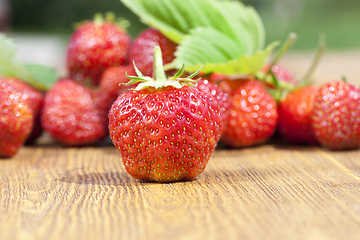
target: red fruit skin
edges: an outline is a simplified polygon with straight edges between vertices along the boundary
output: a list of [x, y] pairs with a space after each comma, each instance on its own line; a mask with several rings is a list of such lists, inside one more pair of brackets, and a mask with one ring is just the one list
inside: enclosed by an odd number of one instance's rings
[[3, 79], [0, 79], [0, 157], [11, 157], [15, 155], [22, 146], [29, 135], [33, 127], [34, 116], [37, 112], [40, 104], [41, 93], [19, 80], [14, 78], [7, 78]]
[[101, 75], [105, 69], [114, 66], [122, 65], [126, 61], [131, 41], [130, 36], [121, 28], [115, 24], [110, 22], [104, 22], [101, 24], [96, 24], [91, 21], [81, 24], [76, 31], [72, 35], [69, 41], [68, 45], [66, 63], [70, 78], [83, 82], [90, 80], [94, 86], [98, 86]]
[[57, 82], [50, 91], [46, 94], [41, 118], [43, 127], [52, 137], [64, 146], [81, 146], [92, 145], [103, 139], [107, 134], [107, 114], [112, 102], [112, 98], [106, 92], [95, 89], [90, 89], [71, 79], [62, 79]]
[[122, 85], [119, 84], [121, 83], [125, 83], [129, 82], [129, 80], [125, 75], [126, 72], [129, 76], [133, 76], [136, 74], [133, 66], [131, 65], [124, 65], [122, 66], [117, 66], [111, 67], [105, 70], [100, 80], [100, 84], [99, 86], [102, 90], [107, 92], [116, 98], [123, 92], [131, 88], [135, 88], [135, 85], [128, 86]]
[[311, 116], [314, 104], [315, 99], [318, 92], [318, 87], [312, 85], [307, 86], [296, 90], [287, 95], [285, 99], [280, 102], [278, 111], [279, 117], [278, 129], [280, 133], [284, 138], [293, 143], [300, 144], [319, 144], [315, 137], [312, 131], [311, 122]]
[[231, 147], [246, 147], [261, 144], [267, 141], [273, 134], [276, 128], [278, 120], [277, 104], [273, 98], [265, 89], [262, 83], [256, 80], [244, 80], [240, 81], [236, 81], [238, 86], [236, 90], [232, 94], [230, 112], [227, 123], [227, 126], [221, 140]]
[[211, 156], [220, 137], [222, 122], [219, 108], [211, 96], [193, 87], [184, 86], [180, 90], [173, 87], [167, 87], [160, 89], [148, 88], [138, 91], [131, 90], [120, 95], [111, 108], [109, 115], [109, 130], [111, 138], [121, 154], [126, 171], [135, 178], [140, 179], [161, 182], [169, 182], [193, 179], [203, 172]]
[[228, 79], [226, 75], [218, 73], [211, 73], [209, 77], [209, 80], [213, 82], [219, 82], [223, 80], [227, 80]]
[[26, 145], [30, 145], [34, 144], [37, 139], [42, 135], [43, 131], [42, 125], [41, 122], [41, 113], [43, 105], [43, 100], [42, 98], [41, 104], [39, 108], [39, 110], [34, 117], [34, 122], [33, 127], [31, 132], [27, 138], [25, 143]]
[[200, 79], [197, 83], [197, 88], [211, 95], [218, 105], [220, 110], [222, 121], [224, 126], [223, 126], [222, 130], [221, 135], [226, 128], [227, 118], [228, 118], [231, 100], [230, 95], [221, 90], [216, 84], [206, 79]]
[[312, 122], [311, 124], [313, 132], [318, 141], [326, 148], [333, 150], [355, 149], [360, 147], [360, 88], [341, 81], [332, 81], [320, 87], [319, 91], [314, 103], [314, 108], [312, 114]]
[[174, 54], [176, 50], [177, 44], [173, 42], [169, 39], [164, 36], [161, 32], [157, 30], [152, 28], [148, 28], [139, 34], [139, 35], [134, 41], [130, 49], [129, 54], [129, 62], [131, 65], [134, 61], [139, 70], [146, 76], [152, 76], [153, 70], [153, 50], [155, 46], [160, 46], [162, 53], [162, 58], [164, 64], [170, 63], [175, 58]]
[[232, 80], [222, 79], [224, 80], [220, 81], [218, 85], [220, 89], [224, 92], [229, 94], [230, 96], [231, 97], [234, 93], [243, 83], [244, 82], [249, 80], [247, 79], [238, 79]]

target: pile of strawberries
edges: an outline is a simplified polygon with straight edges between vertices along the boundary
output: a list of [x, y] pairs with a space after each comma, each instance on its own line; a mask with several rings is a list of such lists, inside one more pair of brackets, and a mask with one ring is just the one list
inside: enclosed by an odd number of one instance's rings
[[313, 85], [301, 86], [291, 72], [278, 65], [264, 66], [263, 73], [279, 82], [284, 82], [292, 86], [292, 91], [278, 100], [270, 92], [275, 86], [253, 76], [243, 79], [232, 79], [215, 73], [208, 75], [200, 74], [201, 80], [194, 80], [195, 74], [186, 73], [188, 77], [181, 78], [185, 70], [164, 72], [163, 65], [173, 60], [177, 45], [157, 30], [150, 28], [143, 31], [133, 42], [125, 29], [113, 22], [102, 19], [82, 23], [72, 35], [68, 44], [66, 65], [68, 70], [68, 77], [58, 80], [48, 92], [44, 93], [37, 90], [17, 79], [11, 77], [0, 79], [0, 157], [13, 157], [25, 143], [33, 143], [41, 134], [43, 128], [51, 137], [64, 146], [83, 146], [97, 144], [109, 135], [121, 154], [127, 172], [136, 178], [164, 182], [192, 179], [203, 171], [218, 142], [222, 140], [228, 147], [239, 148], [262, 144], [268, 141], [276, 131], [290, 142], [301, 144], [319, 144], [332, 150], [355, 149], [360, 147], [360, 88], [342, 81], [333, 81], [319, 87]]

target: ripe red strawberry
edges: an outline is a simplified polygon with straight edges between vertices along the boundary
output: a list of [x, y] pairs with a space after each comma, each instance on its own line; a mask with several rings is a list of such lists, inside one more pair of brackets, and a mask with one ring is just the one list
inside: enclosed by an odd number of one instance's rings
[[229, 81], [231, 86], [230, 89], [235, 89], [232, 94], [230, 113], [227, 123], [227, 127], [223, 135], [222, 140], [231, 147], [245, 147], [260, 144], [266, 142], [271, 137], [275, 130], [278, 120], [277, 104], [274, 99], [265, 89], [262, 83], [256, 80], [240, 80], [236, 81]]
[[57, 141], [66, 146], [81, 146], [94, 144], [103, 139], [107, 134], [107, 114], [113, 100], [108, 93], [95, 89], [90, 89], [71, 79], [63, 79], [58, 81], [46, 95], [42, 115], [42, 124], [44, 129]]
[[219, 106], [222, 119], [222, 120], [224, 124], [223, 131], [226, 129], [227, 118], [228, 118], [231, 100], [230, 95], [221, 90], [216, 84], [206, 79], [200, 79], [197, 83], [197, 87], [201, 90], [211, 95]]
[[124, 65], [122, 66], [117, 66], [111, 67], [105, 70], [100, 80], [100, 89], [101, 89], [109, 93], [117, 98], [117, 96], [128, 89], [129, 89], [129, 86], [121, 85], [119, 84], [122, 83], [126, 83], [130, 80], [125, 76], [126, 71], [128, 75], [135, 75], [135, 71], [133, 65]]
[[91, 80], [92, 85], [98, 85], [102, 72], [108, 67], [121, 65], [126, 61], [131, 40], [131, 39], [127, 32], [119, 25], [109, 20], [103, 20], [101, 16], [96, 16], [94, 21], [88, 21], [80, 25], [72, 35], [68, 44], [67, 57], [66, 61], [67, 67], [70, 77], [78, 81], [83, 81]]
[[34, 120], [34, 115], [37, 114], [42, 97], [41, 93], [19, 80], [14, 78], [7, 78], [3, 79], [0, 79], [0, 157], [10, 157], [15, 155], [28, 137], [33, 128]]
[[164, 36], [161, 32], [156, 29], [148, 28], [139, 34], [139, 35], [134, 41], [130, 49], [129, 54], [129, 63], [135, 62], [139, 70], [146, 76], [152, 76], [153, 68], [153, 50], [155, 46], [160, 46], [162, 52], [163, 60], [164, 64], [169, 63], [175, 58], [174, 53], [176, 50], [177, 44], [173, 42], [169, 39]]
[[314, 107], [312, 115], [312, 128], [316, 138], [324, 147], [335, 150], [354, 149], [360, 147], [360, 88], [341, 81], [333, 81], [320, 87], [318, 94], [314, 103]]
[[318, 87], [311, 85], [298, 89], [288, 94], [284, 100], [280, 101], [278, 112], [279, 116], [278, 130], [282, 136], [291, 142], [300, 144], [304, 143], [311, 144], [317, 144], [318, 142], [313, 134], [311, 126], [311, 116], [314, 104], [315, 99], [318, 92]]
[[[222, 126], [222, 122], [219, 108], [210, 95], [196, 88], [186, 85], [192, 85], [192, 75], [187, 78], [177, 78], [184, 72], [180, 70], [178, 74], [170, 79], [166, 79], [162, 66], [160, 47], [155, 47], [154, 51], [156, 78], [152, 79], [145, 77], [138, 71], [138, 75], [145, 80], [138, 85], [135, 90], [131, 90], [121, 94], [111, 108], [109, 115], [109, 131], [114, 144], [120, 151], [126, 171], [134, 177], [140, 179], [162, 182], [168, 182], [191, 179], [199, 175], [204, 169], [219, 139]], [[134, 82], [138, 82], [138, 77], [130, 77]]]

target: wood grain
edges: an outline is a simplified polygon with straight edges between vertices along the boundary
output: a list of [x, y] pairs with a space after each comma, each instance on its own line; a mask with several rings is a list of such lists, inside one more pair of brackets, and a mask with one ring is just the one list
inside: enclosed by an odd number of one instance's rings
[[[148, 240], [207, 239], [243, 239], [266, 240], [276, 239], [307, 240], [360, 239], [360, 150], [333, 152], [318, 147], [298, 146], [279, 144], [268, 144], [251, 148], [232, 150], [219, 149], [215, 152], [204, 173], [193, 181], [164, 184], [136, 181], [125, 172], [118, 151], [111, 145], [88, 148], [62, 148], [44, 138], [40, 146], [24, 147], [15, 158], [0, 161], [0, 239], [58, 240], [67, 239], [144, 239]], [[358, 84], [359, 68], [359, 51], [326, 53], [314, 75], [317, 85], [335, 79], [339, 79], [344, 75], [348, 77], [349, 82]], [[312, 54], [306, 53], [286, 54], [280, 62], [300, 77], [304, 74], [311, 61]], [[35, 55], [23, 48], [22, 52], [30, 63]], [[43, 60], [48, 63], [52, 56], [63, 59], [56, 54], [47, 56]], [[24, 39], [24, 46], [29, 45], [29, 39]], [[64, 66], [54, 66], [62, 70]]]
[[128, 175], [123, 168], [120, 155], [112, 145], [89, 148], [62, 148], [54, 144], [48, 143], [38, 147], [24, 147], [14, 159], [0, 160], [0, 239], [168, 239], [339, 239], [360, 239], [360, 150], [333, 152], [317, 147], [305, 147], [280, 144], [271, 144], [250, 148], [234, 150], [217, 149], [206, 169], [196, 180], [169, 184], [161, 184], [137, 181]]

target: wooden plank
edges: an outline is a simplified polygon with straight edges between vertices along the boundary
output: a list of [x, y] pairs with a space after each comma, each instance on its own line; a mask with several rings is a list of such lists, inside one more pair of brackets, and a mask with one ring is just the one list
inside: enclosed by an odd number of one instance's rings
[[53, 144], [46, 144], [39, 147], [24, 147], [14, 159], [0, 160], [0, 239], [183, 239], [358, 239], [360, 235], [360, 201], [359, 150], [338, 152], [332, 152], [316, 147], [303, 147], [278, 144], [271, 144], [250, 148], [234, 150], [220, 149], [216, 151], [203, 174], [193, 181], [163, 184], [136, 181], [125, 172], [118, 152], [112, 145], [89, 148], [62, 148]]

